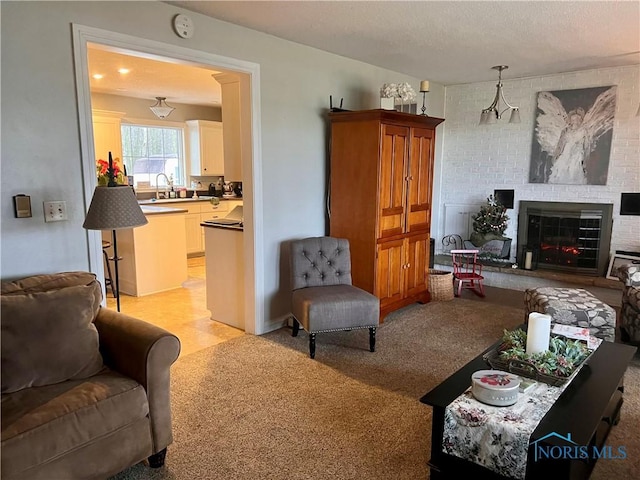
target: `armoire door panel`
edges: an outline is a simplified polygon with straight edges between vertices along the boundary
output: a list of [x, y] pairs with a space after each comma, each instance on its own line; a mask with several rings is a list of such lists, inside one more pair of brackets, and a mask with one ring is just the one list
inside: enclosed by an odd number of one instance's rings
[[404, 218], [404, 210], [400, 207], [394, 207], [383, 209], [379, 221], [379, 229], [381, 233], [380, 238], [390, 237], [404, 233], [404, 226], [402, 222]]
[[409, 137], [409, 128], [392, 125], [382, 125], [382, 131], [381, 154], [378, 204], [380, 221], [379, 226], [378, 237], [383, 238], [398, 234], [397, 228], [403, 228], [405, 223], [406, 181], [406, 160], [408, 155]]
[[403, 258], [403, 240], [397, 240], [378, 244], [377, 251], [376, 286], [376, 296], [380, 299], [381, 307], [398, 301], [403, 298], [405, 269], [403, 267], [404, 263]]
[[425, 291], [428, 287], [428, 274], [429, 256], [430, 252], [429, 247], [429, 234], [411, 236], [407, 238], [406, 263], [406, 292], [407, 296], [413, 296]]
[[411, 152], [408, 169], [407, 229], [408, 233], [430, 230], [430, 215], [432, 198], [433, 152], [433, 130], [414, 128], [411, 132]]

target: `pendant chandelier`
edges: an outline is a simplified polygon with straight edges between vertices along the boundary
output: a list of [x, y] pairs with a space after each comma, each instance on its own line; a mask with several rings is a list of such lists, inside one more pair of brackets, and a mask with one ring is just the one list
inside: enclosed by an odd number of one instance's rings
[[170, 106], [166, 102], [166, 97], [155, 97], [157, 101], [155, 104], [148, 108], [158, 117], [162, 119], [166, 118], [175, 108]]
[[[497, 66], [493, 66], [492, 69], [498, 70], [499, 74], [495, 98], [490, 106], [482, 110], [479, 125], [494, 124], [499, 119], [501, 119], [503, 114], [509, 110], [512, 112], [508, 123], [520, 123], [519, 108], [508, 103], [504, 97], [502, 79], [502, 71], [509, 67], [505, 65], [501, 65]], [[506, 107], [500, 111], [500, 102], [504, 103]]]

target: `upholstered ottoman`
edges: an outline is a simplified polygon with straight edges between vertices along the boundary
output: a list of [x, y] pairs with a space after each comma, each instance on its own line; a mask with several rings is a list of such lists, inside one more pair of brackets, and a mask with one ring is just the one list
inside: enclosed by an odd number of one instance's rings
[[615, 341], [616, 314], [613, 308], [597, 299], [591, 293], [584, 289], [543, 287], [532, 289], [527, 289], [524, 296], [525, 306], [525, 319], [532, 311], [550, 315], [554, 323], [584, 327], [588, 327], [592, 335], [611, 342]]

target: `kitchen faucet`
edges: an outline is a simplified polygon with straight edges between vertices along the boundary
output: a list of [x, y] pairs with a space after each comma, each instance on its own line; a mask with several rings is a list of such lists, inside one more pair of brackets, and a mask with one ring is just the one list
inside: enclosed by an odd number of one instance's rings
[[168, 198], [168, 195], [166, 195], [167, 188], [171, 187], [172, 182], [167, 175], [163, 172], [160, 173], [156, 175], [156, 199], [159, 199], [159, 188], [158, 190], [159, 185], [158, 180], [160, 176], [164, 176], [166, 180], [167, 185], [165, 188], [165, 198]]

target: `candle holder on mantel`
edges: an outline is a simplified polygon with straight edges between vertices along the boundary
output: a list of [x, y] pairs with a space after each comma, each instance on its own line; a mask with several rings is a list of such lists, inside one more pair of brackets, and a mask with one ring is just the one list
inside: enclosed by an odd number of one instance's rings
[[423, 105], [421, 109], [422, 111], [422, 116], [427, 116], [426, 112], [425, 101], [425, 97], [427, 92], [429, 92], [429, 81], [425, 80], [420, 82], [420, 91], [423, 95]]

